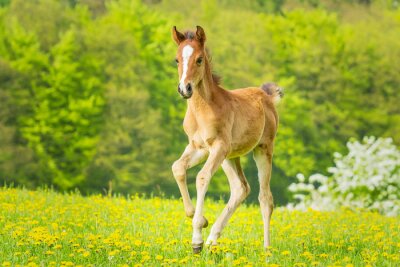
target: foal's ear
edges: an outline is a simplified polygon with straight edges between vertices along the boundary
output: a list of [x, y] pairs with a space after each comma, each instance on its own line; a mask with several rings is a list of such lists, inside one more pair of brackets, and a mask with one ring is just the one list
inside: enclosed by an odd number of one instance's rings
[[195, 26], [197, 27], [196, 36], [197, 40], [203, 45], [204, 44], [206, 40], [206, 36], [204, 30], [201, 26]]
[[183, 34], [177, 30], [176, 26], [173, 26], [172, 31], [172, 36], [174, 40], [178, 45], [183, 41], [185, 40], [185, 38], [184, 34]]

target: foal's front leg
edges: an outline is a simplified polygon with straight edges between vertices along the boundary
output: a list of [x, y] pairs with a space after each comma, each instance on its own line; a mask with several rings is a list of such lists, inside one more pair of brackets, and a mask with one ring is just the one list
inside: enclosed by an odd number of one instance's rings
[[186, 170], [200, 163], [204, 160], [208, 153], [208, 151], [204, 149], [197, 149], [190, 144], [185, 148], [185, 150], [179, 159], [172, 164], [172, 169], [174, 177], [178, 185], [182, 198], [186, 215], [189, 217], [193, 217], [195, 211], [189, 195], [186, 178]]
[[229, 150], [228, 146], [225, 142], [221, 141], [214, 141], [213, 146], [209, 149], [210, 153], [208, 158], [205, 164], [197, 176], [196, 179], [197, 199], [195, 213], [193, 219], [193, 228], [192, 245], [194, 253], [199, 253], [202, 249], [203, 246], [202, 231], [203, 226], [207, 223], [203, 216], [203, 212], [204, 200], [207, 189], [212, 176], [216, 171], [223, 161], [227, 155]]

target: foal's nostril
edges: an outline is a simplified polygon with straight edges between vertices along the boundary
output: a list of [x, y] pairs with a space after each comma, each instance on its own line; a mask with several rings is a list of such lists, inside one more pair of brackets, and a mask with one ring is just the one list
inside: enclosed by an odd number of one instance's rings
[[192, 93], [192, 87], [190, 83], [188, 85], [187, 83], [186, 90], [187, 88], [187, 93]]
[[178, 87], [178, 92], [181, 93], [180, 87], [179, 83], [178, 85], [177, 89]]

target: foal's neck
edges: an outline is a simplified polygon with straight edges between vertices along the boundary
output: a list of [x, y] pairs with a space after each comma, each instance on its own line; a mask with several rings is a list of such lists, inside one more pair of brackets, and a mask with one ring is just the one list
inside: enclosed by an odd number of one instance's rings
[[205, 105], [211, 105], [215, 101], [217, 97], [221, 92], [222, 90], [214, 80], [212, 74], [211, 67], [208, 59], [204, 59], [205, 68], [204, 75], [202, 80], [197, 84], [193, 91], [193, 96], [188, 100], [188, 104], [195, 109]]

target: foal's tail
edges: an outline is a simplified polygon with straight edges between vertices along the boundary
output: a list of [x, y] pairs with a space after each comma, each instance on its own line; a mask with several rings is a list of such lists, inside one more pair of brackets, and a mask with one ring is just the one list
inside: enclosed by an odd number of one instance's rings
[[269, 82], [270, 83], [264, 83], [261, 87], [262, 90], [272, 97], [273, 102], [275, 105], [283, 98], [284, 94], [283, 92], [283, 88], [279, 87], [277, 84]]

